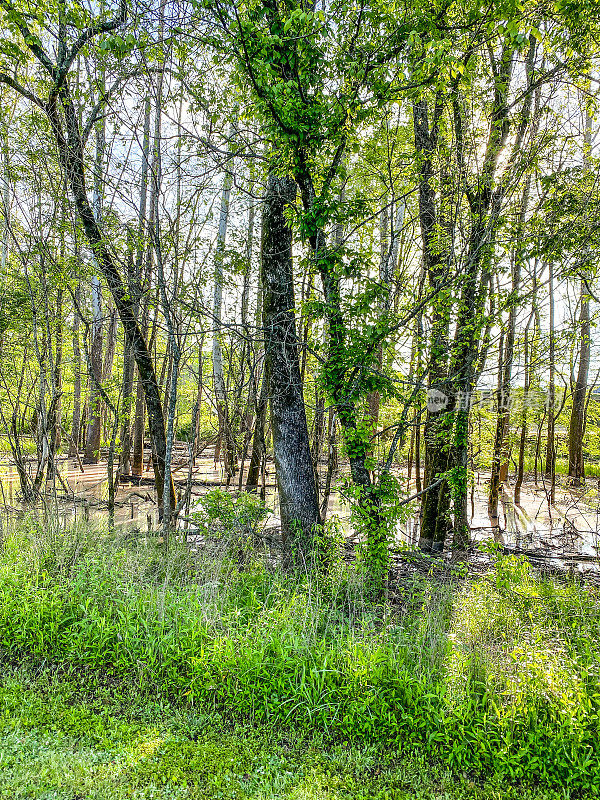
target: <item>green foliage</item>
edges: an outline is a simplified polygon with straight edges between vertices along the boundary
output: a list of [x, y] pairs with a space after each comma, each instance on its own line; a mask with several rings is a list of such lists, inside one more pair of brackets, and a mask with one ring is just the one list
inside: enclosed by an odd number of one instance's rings
[[535, 217], [531, 223], [537, 240], [538, 250], [545, 258], [562, 262], [563, 274], [571, 274], [575, 277], [585, 274], [590, 281], [597, 276], [599, 237], [599, 206], [598, 189], [596, 185], [597, 162], [586, 153], [586, 163], [581, 167], [567, 168], [560, 172], [546, 176], [542, 180], [546, 195], [539, 217]]
[[383, 473], [379, 482], [367, 488], [347, 484], [344, 491], [354, 501], [352, 505], [352, 523], [362, 541], [358, 551], [360, 569], [364, 569], [366, 581], [369, 585], [371, 594], [376, 598], [381, 597], [386, 583], [390, 556], [390, 546], [394, 540], [399, 522], [409, 515], [409, 506], [402, 504], [402, 493], [399, 482], [391, 473]]
[[321, 591], [326, 595], [331, 595], [333, 585], [343, 572], [342, 567], [342, 562], [345, 540], [343, 528], [338, 517], [332, 516], [322, 525], [316, 526], [311, 541], [310, 555], [316, 568], [316, 577], [321, 576], [325, 578], [320, 585]]
[[[325, 592], [322, 577], [277, 574], [256, 563], [226, 573], [214, 571], [214, 564], [172, 553], [161, 573], [156, 572], [154, 547], [104, 537], [97, 531], [87, 537], [67, 531], [45, 539], [39, 529], [34, 535], [15, 534], [6, 540], [0, 564], [0, 642], [5, 658], [73, 667], [92, 687], [125, 686], [143, 698], [171, 698], [204, 714], [225, 713], [229, 718], [283, 726], [298, 736], [319, 729], [332, 739], [382, 746], [399, 753], [421, 752], [439, 758], [455, 770], [490, 776], [500, 782], [538, 782], [572, 791], [596, 792], [593, 764], [600, 756], [597, 733], [600, 692], [598, 677], [600, 629], [599, 599], [596, 589], [538, 580], [520, 561], [500, 559], [495, 571], [477, 580], [444, 583], [416, 578], [403, 587], [403, 609], [370, 605], [358, 572], [342, 565]], [[192, 774], [177, 767], [172, 775], [182, 783]]]
[[309, 737], [268, 726], [231, 724], [218, 715], [141, 697], [124, 687], [89, 687], [78, 675], [69, 673], [56, 674], [52, 669], [33, 670], [5, 668], [0, 681], [0, 799], [9, 800], [86, 797], [90, 800], [119, 800], [130, 798], [159, 800], [223, 798], [227, 800], [302, 798], [314, 800], [409, 800], [437, 800], [497, 800], [500, 791], [504, 800], [553, 800], [566, 797], [562, 792], [506, 786], [499, 790], [492, 779], [480, 785], [467, 776], [456, 775], [421, 755], [412, 754], [400, 759], [390, 749], [342, 742], [333, 744], [317, 732]]
[[205, 494], [192, 512], [192, 517], [198, 524], [204, 535], [215, 536], [232, 535], [248, 537], [255, 533], [259, 525], [268, 517], [269, 509], [256, 493], [241, 492], [236, 497], [232, 493], [219, 489], [215, 489]]
[[11, 277], [11, 285], [5, 288], [0, 299], [0, 334], [4, 335], [9, 331], [22, 329], [24, 321], [30, 322], [30, 296], [27, 291], [27, 287], [23, 285], [23, 281], [15, 277]]

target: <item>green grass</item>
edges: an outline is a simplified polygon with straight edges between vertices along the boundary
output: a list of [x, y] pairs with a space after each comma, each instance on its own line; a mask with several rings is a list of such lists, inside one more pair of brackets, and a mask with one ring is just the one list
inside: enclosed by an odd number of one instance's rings
[[[492, 792], [511, 784], [577, 794], [597, 795], [598, 732], [600, 701], [600, 595], [590, 586], [536, 578], [523, 561], [502, 557], [488, 573], [475, 579], [445, 574], [442, 581], [433, 561], [429, 575], [417, 575], [396, 588], [394, 601], [376, 606], [364, 598], [360, 568], [338, 563], [330, 575], [284, 573], [268, 567], [238, 538], [221, 538], [197, 560], [177, 546], [167, 553], [151, 542], [110, 536], [101, 530], [69, 529], [29, 522], [6, 538], [0, 558], [0, 641], [5, 665], [25, 664], [46, 676], [50, 665], [62, 678], [47, 685], [5, 684], [17, 699], [4, 719], [5, 730], [32, 725], [23, 742], [39, 755], [42, 774], [65, 774], [92, 786], [56, 797], [120, 796], [93, 794], [96, 772], [107, 785], [117, 775], [124, 787], [153, 785], [155, 769], [177, 786], [202, 782], [205, 742], [214, 742], [215, 778], [226, 783], [206, 796], [246, 796], [254, 773], [276, 759], [268, 788], [257, 784], [253, 796], [344, 797], [403, 797], [402, 789], [386, 796], [380, 775], [393, 787], [397, 776], [409, 772], [407, 792], [442, 792], [447, 768], [462, 793], [473, 778], [476, 792]], [[9, 752], [2, 760], [26, 787], [33, 756], [20, 765]], [[43, 691], [59, 706], [43, 721], [35, 715]], [[375, 765], [372, 780], [352, 778], [353, 762]], [[277, 760], [290, 750], [295, 765], [290, 778]], [[307, 789], [300, 779], [314, 762], [316, 771]], [[109, 766], [116, 747], [119, 769], [113, 774]], [[229, 757], [242, 759], [228, 768]], [[430, 773], [423, 764], [439, 764]], [[55, 741], [47, 739], [57, 725]]]
[[[588, 459], [585, 464], [585, 474], [588, 479], [595, 479], [600, 478], [600, 462], [592, 461]], [[556, 475], [566, 477], [568, 474], [568, 457], [557, 457], [555, 467]], [[535, 469], [535, 459], [534, 455], [526, 455], [524, 459], [524, 472], [527, 479], [533, 477]], [[480, 456], [477, 462], [476, 469], [488, 472], [491, 468], [491, 454], [488, 453], [486, 457]], [[544, 483], [545, 450], [538, 462], [538, 479], [541, 486]], [[516, 471], [515, 463], [511, 459], [510, 468], [511, 481], [514, 480], [514, 476]]]
[[[20, 444], [23, 454], [28, 455], [36, 455], [36, 442], [34, 436], [22, 436], [20, 439]], [[12, 452], [9, 440], [6, 435], [0, 434], [0, 457], [5, 457], [12, 458]]]
[[47, 800], [115, 800], [122, 798], [169, 800], [173, 798], [245, 798], [309, 800], [384, 800], [418, 798], [425, 800], [552, 799], [565, 797], [562, 792], [506, 786], [494, 781], [473, 781], [469, 776], [453, 774], [438, 764], [432, 764], [422, 755], [409, 754], [399, 758], [393, 751], [371, 745], [331, 744], [323, 736], [281, 732], [272, 727], [228, 723], [217, 715], [203, 714], [201, 709], [145, 699], [113, 689], [96, 686], [83, 690], [76, 675], [58, 675], [47, 669], [37, 675], [23, 668], [4, 672], [0, 685], [0, 799], [37, 798]]
[[[587, 460], [585, 466], [586, 478], [600, 478], [600, 463], [594, 462]], [[557, 475], [568, 476], [568, 458], [557, 457], [555, 469]], [[533, 474], [535, 467], [535, 456], [526, 456], [524, 460], [524, 469], [526, 474]], [[545, 456], [542, 452], [542, 458], [538, 460], [538, 472], [541, 483], [543, 476], [545, 461]], [[514, 464], [511, 463], [511, 475], [514, 471]]]

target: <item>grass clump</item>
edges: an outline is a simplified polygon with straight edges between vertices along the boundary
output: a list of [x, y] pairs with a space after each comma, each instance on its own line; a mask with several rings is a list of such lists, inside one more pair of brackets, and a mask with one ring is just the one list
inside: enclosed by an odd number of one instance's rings
[[[0, 559], [0, 642], [6, 662], [48, 665], [74, 673], [96, 695], [107, 687], [149, 703], [165, 703], [226, 722], [286, 732], [295, 741], [307, 741], [316, 733], [331, 745], [346, 743], [362, 752], [378, 752], [377, 759], [408, 757], [444, 764], [456, 775], [483, 776], [500, 786], [507, 782], [559, 788], [566, 792], [596, 794], [596, 767], [600, 753], [598, 739], [600, 618], [597, 591], [587, 586], [535, 578], [524, 561], [502, 557], [488, 574], [476, 579], [416, 577], [403, 588], [403, 604], [373, 606], [363, 595], [360, 576], [354, 567], [338, 565], [329, 578], [308, 573], [282, 573], [246, 551], [240, 562], [237, 546], [193, 557], [181, 546], [165, 552], [155, 543], [76, 528], [41, 527], [30, 522], [6, 540]], [[187, 785], [198, 771], [191, 743], [177, 772], [177, 785]]]
[[249, 797], [264, 800], [440, 800], [558, 800], [566, 795], [541, 787], [500, 786], [494, 781], [474, 782], [469, 775], [454, 774], [441, 764], [432, 763], [423, 753], [398, 754], [370, 743], [333, 742], [317, 732], [309, 735], [296, 730], [281, 731], [272, 726], [233, 722], [200, 708], [143, 697], [129, 688], [83, 683], [79, 674], [47, 668], [35, 671], [21, 667], [4, 670], [0, 679], [0, 797], [4, 800], [44, 799], [134, 800], [244, 800]]

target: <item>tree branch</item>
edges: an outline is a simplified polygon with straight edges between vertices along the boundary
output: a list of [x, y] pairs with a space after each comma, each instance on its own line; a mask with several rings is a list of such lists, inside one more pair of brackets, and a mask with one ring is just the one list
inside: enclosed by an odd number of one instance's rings
[[165, 70], [160, 67], [149, 70], [139, 69], [132, 70], [128, 73], [117, 78], [111, 86], [106, 91], [102, 92], [99, 99], [92, 109], [86, 123], [82, 129], [82, 140], [85, 145], [95, 123], [99, 120], [101, 111], [103, 107], [117, 91], [121, 85], [131, 78], [147, 72], [161, 72]]
[[45, 111], [46, 107], [44, 101], [28, 90], [17, 81], [4, 73], [0, 73], [0, 83], [3, 83], [13, 89], [21, 95]]
[[119, 5], [119, 9], [115, 16], [111, 19], [103, 22], [97, 21], [84, 30], [72, 45], [64, 59], [61, 62], [55, 79], [58, 89], [62, 85], [73, 62], [85, 44], [97, 35], [115, 30], [125, 22], [127, 15], [127, 4], [126, 0], [120, 0]]
[[47, 71], [54, 80], [56, 80], [57, 74], [56, 68], [49, 57], [39, 43], [39, 38], [33, 33], [23, 20], [23, 15], [18, 12], [9, 0], [0, 0], [0, 6], [9, 14], [14, 14], [13, 21], [20, 33], [27, 47]]

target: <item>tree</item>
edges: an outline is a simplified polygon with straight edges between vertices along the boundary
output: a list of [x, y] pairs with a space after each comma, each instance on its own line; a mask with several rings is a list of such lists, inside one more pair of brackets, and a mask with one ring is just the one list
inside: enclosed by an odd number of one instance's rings
[[[569, 427], [569, 458], [568, 473], [574, 486], [585, 485], [585, 467], [583, 453], [583, 444], [585, 425], [585, 412], [591, 351], [590, 298], [584, 276], [581, 280], [580, 289], [580, 343], [577, 376], [573, 389], [572, 408]], [[584, 145], [584, 169], [589, 169], [589, 159], [591, 151], [592, 137], [592, 117], [588, 109], [585, 118]]]
[[295, 319], [294, 281], [292, 259], [292, 231], [286, 219], [286, 209], [295, 200], [296, 186], [289, 178], [279, 177], [272, 171], [269, 175], [263, 209], [261, 263], [261, 279], [263, 295], [263, 318], [266, 376], [273, 432], [273, 443], [278, 489], [283, 542], [296, 558], [305, 559], [310, 556], [312, 540], [321, 521], [304, 402], [298, 357], [298, 341]]
[[[143, 386], [153, 444], [153, 458], [157, 495], [161, 506], [165, 476], [166, 435], [159, 389], [152, 359], [134, 313], [134, 303], [124, 284], [99, 222], [94, 215], [87, 191], [84, 147], [88, 136], [101, 113], [107, 97], [113, 94], [122, 81], [118, 79], [91, 111], [85, 123], [80, 125], [69, 81], [70, 70], [77, 56], [86, 45], [102, 34], [108, 34], [119, 29], [125, 22], [127, 14], [126, 1], [122, 0], [115, 15], [108, 19], [89, 19], [83, 27], [78, 14], [70, 18], [68, 8], [61, 3], [58, 8], [57, 59], [53, 60], [28, 22], [28, 17], [9, 0], [1, 0], [0, 5], [10, 23], [10, 27], [18, 32], [23, 47], [30, 52], [42, 69], [47, 83], [46, 95], [39, 95], [5, 73], [0, 73], [0, 81], [43, 110], [48, 117], [60, 159], [86, 239], [112, 295], [135, 358], [139, 376]], [[80, 33], [69, 42], [67, 32], [74, 23]], [[170, 496], [175, 499], [174, 489]]]

